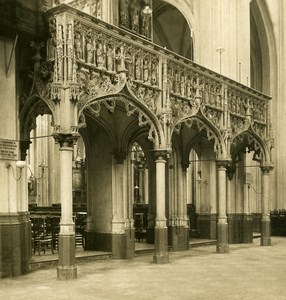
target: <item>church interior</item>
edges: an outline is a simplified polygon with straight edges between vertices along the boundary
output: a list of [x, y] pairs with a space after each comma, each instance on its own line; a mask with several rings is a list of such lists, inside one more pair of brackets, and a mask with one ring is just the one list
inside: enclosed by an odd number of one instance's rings
[[32, 262], [54, 256], [57, 279], [77, 279], [77, 253], [102, 253], [113, 259], [132, 259], [141, 251], [151, 251], [154, 264], [169, 264], [169, 252], [189, 251], [191, 243], [214, 243], [216, 253], [228, 254], [232, 244], [252, 244], [254, 238], [259, 238], [261, 247], [270, 246], [272, 236], [286, 236], [286, 175], [286, 152], [284, 133], [286, 89], [283, 85], [286, 75], [286, 47], [284, 33], [286, 29], [286, 9], [284, 0], [91, 0], [0, 0], [0, 88], [1, 92], [0, 123], [0, 278], [15, 277], [30, 272]]

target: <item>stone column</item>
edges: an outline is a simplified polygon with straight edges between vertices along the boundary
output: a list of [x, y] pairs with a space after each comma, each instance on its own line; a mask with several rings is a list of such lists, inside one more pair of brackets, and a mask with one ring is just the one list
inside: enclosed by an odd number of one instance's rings
[[217, 234], [217, 253], [228, 253], [229, 251], [228, 236], [228, 225], [226, 213], [226, 168], [228, 165], [228, 161], [217, 161], [218, 173], [218, 207], [219, 214], [218, 212]]
[[243, 243], [252, 243], [253, 241], [253, 230], [252, 215], [250, 211], [249, 200], [249, 194], [250, 184], [248, 183], [244, 183], [244, 206], [243, 225]]
[[144, 174], [144, 204], [148, 204], [149, 202], [149, 187], [148, 189], [149, 184], [148, 169], [145, 165]]
[[271, 231], [270, 212], [270, 208], [269, 210], [270, 204], [270, 191], [269, 187], [270, 183], [270, 171], [271, 171], [273, 167], [271, 166], [261, 166], [261, 170], [262, 174], [261, 178], [262, 182], [261, 181], [262, 190], [261, 201], [262, 201], [261, 205], [262, 209], [261, 233], [261, 246], [270, 246], [271, 244]]
[[166, 220], [165, 214], [166, 196], [165, 178], [166, 152], [155, 152], [155, 156], [156, 160], [155, 159], [156, 169], [156, 212], [155, 235], [155, 253], [153, 258], [155, 263], [161, 264], [168, 263], [169, 259], [168, 250], [168, 236]]
[[60, 186], [61, 208], [61, 215], [59, 239], [59, 261], [57, 269], [57, 277], [62, 280], [73, 279], [77, 278], [77, 269], [75, 265], [75, 229], [73, 220], [72, 216], [73, 212], [72, 199], [72, 166], [73, 146], [75, 139], [71, 134], [59, 134], [55, 136], [56, 142], [60, 143]]
[[142, 204], [144, 203], [144, 166], [141, 164], [139, 164], [138, 167], [138, 178], [139, 195], [139, 203]]

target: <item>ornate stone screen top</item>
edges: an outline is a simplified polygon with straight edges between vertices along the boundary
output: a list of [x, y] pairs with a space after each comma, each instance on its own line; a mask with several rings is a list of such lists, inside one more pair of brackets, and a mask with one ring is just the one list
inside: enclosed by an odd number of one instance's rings
[[229, 136], [233, 138], [241, 132], [251, 129], [261, 140], [266, 141], [270, 139], [269, 103], [270, 97], [203, 67], [198, 65], [193, 62], [132, 33], [104, 22], [67, 5], [61, 5], [48, 11], [49, 28], [50, 36], [47, 42], [47, 67], [52, 69], [52, 77], [50, 81], [44, 98], [48, 98], [55, 102], [61, 101], [61, 90], [63, 86], [70, 87], [70, 100], [76, 102], [79, 108], [79, 113], [91, 102], [104, 96], [121, 92], [124, 86], [140, 102], [160, 120], [164, 119], [171, 132], [180, 130], [181, 124], [187, 119], [193, 116], [198, 116], [207, 120], [212, 127], [224, 136]]

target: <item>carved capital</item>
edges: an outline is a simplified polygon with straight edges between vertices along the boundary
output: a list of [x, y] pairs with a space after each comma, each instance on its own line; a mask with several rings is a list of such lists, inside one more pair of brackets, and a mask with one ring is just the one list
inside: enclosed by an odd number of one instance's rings
[[231, 164], [231, 161], [226, 159], [227, 160], [217, 160], [216, 163], [218, 168], [223, 168], [227, 169]]
[[169, 157], [169, 153], [165, 150], [155, 150], [153, 153], [155, 160], [164, 160], [166, 161]]
[[230, 182], [233, 178], [234, 173], [235, 175], [236, 170], [236, 166], [235, 164], [231, 164], [227, 166], [226, 167], [226, 173], [227, 177], [229, 180]]
[[78, 134], [64, 133], [54, 133], [53, 136], [55, 140], [55, 142], [60, 144], [60, 147], [67, 147], [72, 148], [75, 143], [76, 145], [77, 140], [79, 137], [79, 135]]
[[181, 164], [183, 173], [184, 172], [186, 172], [189, 167], [189, 163], [190, 165], [189, 161], [182, 161]]
[[261, 168], [262, 173], [265, 174], [269, 174], [274, 168], [274, 166], [272, 165], [262, 165]]
[[28, 140], [23, 140], [21, 141], [20, 142], [20, 156], [22, 161], [25, 161], [27, 153], [28, 148], [29, 150], [30, 145], [32, 142]]
[[114, 152], [114, 157], [116, 161], [117, 164], [123, 164], [125, 159], [126, 159], [127, 154], [125, 153], [127, 152], [120, 151], [116, 151], [118, 152]]

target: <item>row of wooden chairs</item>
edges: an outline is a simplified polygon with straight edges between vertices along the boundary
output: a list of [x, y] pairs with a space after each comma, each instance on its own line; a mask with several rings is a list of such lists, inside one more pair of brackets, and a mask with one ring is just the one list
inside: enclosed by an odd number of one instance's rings
[[[45, 255], [46, 250], [51, 250], [52, 254], [54, 254], [54, 250], [58, 250], [58, 243], [60, 228], [60, 216], [36, 215], [30, 216], [31, 222], [32, 246], [33, 251], [34, 255], [37, 251], [40, 256], [42, 251]], [[85, 243], [84, 241], [85, 223], [85, 214], [79, 214], [79, 216], [75, 215], [74, 219], [75, 225], [75, 246], [79, 246], [84, 247]]]
[[271, 234], [275, 236], [286, 236], [286, 211], [285, 209], [281, 209], [279, 210], [275, 210], [270, 212], [271, 228]]

